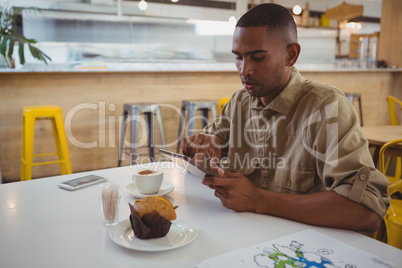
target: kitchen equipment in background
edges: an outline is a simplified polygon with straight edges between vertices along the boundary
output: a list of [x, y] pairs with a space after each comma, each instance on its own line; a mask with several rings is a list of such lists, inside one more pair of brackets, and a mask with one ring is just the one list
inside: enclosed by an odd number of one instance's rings
[[302, 13], [302, 26], [308, 27], [309, 25], [310, 27], [310, 15], [309, 2], [306, 2], [306, 6]]
[[363, 6], [361, 5], [355, 5], [349, 4], [343, 1], [340, 5], [336, 6], [333, 8], [329, 9], [325, 12], [325, 16], [330, 19], [333, 19], [339, 21], [349, 20], [363, 15]]
[[349, 58], [358, 60], [360, 68], [375, 68], [376, 64], [378, 49], [379, 32], [369, 34], [351, 34], [350, 41]]
[[170, 59], [174, 58], [176, 53], [176, 49], [175, 45], [167, 44], [155, 44], [153, 45], [152, 46], [152, 52], [153, 58], [158, 59]]
[[377, 53], [377, 47], [378, 37], [377, 35], [373, 35], [368, 37], [368, 60], [367, 67], [370, 68], [374, 68], [376, 67]]
[[90, 2], [92, 4], [99, 4], [108, 5], [112, 5], [114, 4], [114, 0], [88, 0], [88, 2]]
[[325, 16], [329, 19], [332, 19], [337, 21], [338, 35], [336, 41], [337, 39], [337, 54], [340, 55], [341, 53], [340, 27], [340, 23], [343, 21], [352, 19], [363, 15], [363, 6], [361, 5], [355, 5], [347, 4], [346, 2], [342, 2], [341, 4], [333, 8], [329, 9], [325, 12]]
[[367, 63], [368, 57], [367, 58], [368, 46], [368, 37], [366, 36], [364, 36], [359, 38], [359, 55], [358, 60], [360, 69], [361, 68], [365, 68], [367, 67]]
[[150, 50], [148, 45], [133, 45], [132, 48], [132, 54], [131, 54], [133, 59], [136, 60], [144, 59], [148, 59], [150, 55]]

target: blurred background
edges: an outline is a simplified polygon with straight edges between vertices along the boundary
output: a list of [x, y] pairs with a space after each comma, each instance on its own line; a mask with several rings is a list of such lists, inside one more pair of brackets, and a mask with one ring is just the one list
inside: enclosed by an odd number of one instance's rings
[[[120, 66], [134, 62], [232, 62], [231, 47], [232, 32], [237, 19], [252, 6], [266, 2], [274, 2], [290, 9], [299, 27], [299, 41], [303, 47], [298, 63], [305, 64], [347, 65], [346, 67], [358, 66], [358, 60], [360, 48], [367, 54], [371, 42], [371, 55], [376, 54], [382, 4], [382, 0], [348, 0], [347, 4], [363, 6], [362, 14], [352, 19], [336, 20], [326, 18], [325, 12], [343, 3], [343, 0], [278, 0], [274, 1], [226, 0], [215, 1], [211, 0], [148, 0], [144, 1], [110, 0], [16, 0], [10, 1], [0, 0], [1, 4], [18, 7], [27, 7], [34, 6], [42, 9], [41, 12], [27, 10], [22, 12], [19, 29], [28, 38], [33, 38], [39, 42], [37, 46], [52, 59], [52, 69], [56, 65], [69, 67], [103, 65], [109, 62], [109, 68], [114, 64]], [[25, 68], [35, 68], [35, 65], [45, 65], [27, 53]], [[15, 54], [17, 68], [23, 68], [18, 63], [18, 53]]]

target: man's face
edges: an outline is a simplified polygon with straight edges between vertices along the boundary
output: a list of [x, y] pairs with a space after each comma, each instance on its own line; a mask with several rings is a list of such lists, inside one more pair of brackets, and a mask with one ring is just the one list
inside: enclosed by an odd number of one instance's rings
[[277, 34], [267, 32], [265, 27], [236, 27], [234, 34], [232, 50], [236, 57], [236, 66], [240, 75], [242, 82], [249, 94], [255, 97], [274, 97], [281, 92], [289, 80], [290, 74], [290, 68], [286, 67], [287, 47], [282, 38]]

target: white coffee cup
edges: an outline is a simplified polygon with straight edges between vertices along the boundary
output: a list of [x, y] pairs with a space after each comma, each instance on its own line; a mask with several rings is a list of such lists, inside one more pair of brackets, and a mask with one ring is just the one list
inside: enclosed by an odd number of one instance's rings
[[162, 184], [163, 180], [163, 172], [159, 170], [149, 169], [141, 169], [135, 171], [132, 176], [133, 181], [135, 184], [139, 192], [143, 194], [154, 194], [158, 192]]

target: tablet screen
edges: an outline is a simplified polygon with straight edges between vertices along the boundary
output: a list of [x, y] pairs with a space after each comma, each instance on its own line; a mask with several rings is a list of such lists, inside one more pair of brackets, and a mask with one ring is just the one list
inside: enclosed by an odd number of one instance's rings
[[185, 169], [189, 172], [198, 177], [203, 177], [207, 174], [216, 176], [218, 174], [211, 169], [207, 170], [200, 165], [194, 162], [193, 160], [186, 156], [168, 151], [163, 149], [159, 149], [159, 152], [173, 162], [177, 164]]

